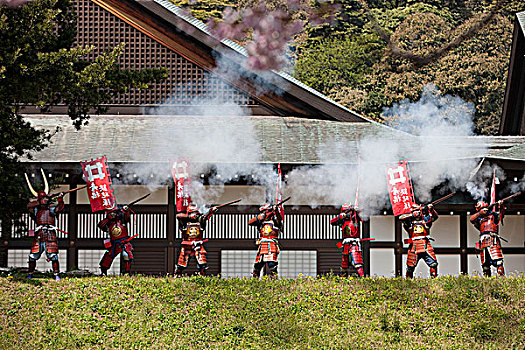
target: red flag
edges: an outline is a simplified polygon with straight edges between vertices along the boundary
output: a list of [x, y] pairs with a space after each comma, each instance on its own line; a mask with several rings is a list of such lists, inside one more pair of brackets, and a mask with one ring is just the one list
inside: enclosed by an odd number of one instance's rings
[[[280, 163], [278, 164], [277, 175], [276, 191], [275, 204], [276, 204], [282, 201], [282, 174], [281, 170]], [[279, 211], [284, 222], [284, 208], [282, 203], [279, 207]]]
[[490, 199], [490, 204], [494, 204], [496, 201], [496, 192], [495, 188], [496, 182], [496, 173], [495, 175], [496, 169], [494, 169], [493, 172], [493, 176], [491, 188]]
[[113, 192], [109, 169], [106, 156], [105, 156], [87, 161], [81, 162], [82, 168], [87, 185], [87, 189], [91, 207], [93, 212], [106, 209], [113, 209], [116, 205], [116, 199]]
[[413, 189], [410, 175], [408, 162], [404, 160], [395, 165], [387, 168], [387, 184], [391, 203], [394, 215], [397, 216], [410, 212], [413, 203], [415, 203]]
[[191, 202], [190, 189], [191, 181], [190, 183], [189, 168], [189, 164], [187, 160], [179, 160], [174, 162], [171, 169], [176, 191], [175, 200], [176, 200], [177, 212], [181, 212], [186, 211], [186, 209]]

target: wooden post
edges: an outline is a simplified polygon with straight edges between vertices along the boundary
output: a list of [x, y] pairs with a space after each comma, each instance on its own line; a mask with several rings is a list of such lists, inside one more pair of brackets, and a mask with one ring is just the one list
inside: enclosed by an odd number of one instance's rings
[[460, 213], [460, 229], [459, 233], [460, 237], [460, 269], [462, 274], [468, 274], [468, 265], [467, 242], [467, 213]]
[[167, 236], [166, 238], [168, 243], [167, 252], [167, 265], [166, 269], [167, 273], [172, 274], [174, 273], [175, 259], [175, 249], [176, 217], [175, 194], [175, 185], [174, 185], [168, 187], [168, 202], [167, 225]]
[[[362, 243], [363, 255], [364, 271], [366, 276], [370, 276], [370, 241], [363, 241]], [[370, 238], [370, 220], [367, 220], [362, 222], [362, 238]]]
[[[77, 195], [78, 191], [68, 193], [69, 199], [68, 222], [68, 233], [67, 237], [68, 241], [67, 254], [67, 261], [66, 270], [69, 271], [74, 268], [78, 269], [78, 249], [76, 245], [78, 235], [77, 228], [78, 230]], [[70, 176], [69, 187], [71, 189], [77, 188], [76, 181], [74, 176]]]
[[402, 228], [401, 221], [397, 218], [399, 217], [395, 217], [395, 252], [394, 251], [395, 257], [395, 276], [397, 277], [401, 277], [402, 275], [402, 252], [403, 248], [402, 241]]

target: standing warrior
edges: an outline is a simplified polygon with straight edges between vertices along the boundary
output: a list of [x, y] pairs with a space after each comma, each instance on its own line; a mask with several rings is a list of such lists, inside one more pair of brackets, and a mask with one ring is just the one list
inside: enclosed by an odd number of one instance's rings
[[127, 225], [130, 221], [131, 213], [131, 209], [127, 206], [123, 206], [121, 209], [118, 205], [114, 208], [106, 211], [106, 217], [98, 223], [98, 227], [103, 231], [109, 233], [110, 237], [109, 243], [105, 245], [107, 249], [100, 262], [100, 268], [103, 275], [107, 275], [107, 271], [111, 266], [114, 259], [118, 254], [122, 253], [122, 257], [124, 260], [124, 273], [130, 274], [131, 264], [133, 260], [133, 247], [130, 241], [133, 237], [129, 237], [128, 232]]
[[406, 275], [407, 278], [413, 278], [414, 271], [421, 257], [429, 267], [431, 277], [437, 277], [437, 269], [438, 263], [432, 246], [430, 242], [430, 230], [432, 223], [438, 219], [438, 215], [431, 203], [425, 206], [414, 204], [410, 213], [404, 214], [399, 217], [402, 222], [404, 228], [410, 236], [404, 242], [410, 244], [408, 249]]
[[200, 275], [205, 276], [207, 267], [207, 252], [202, 244], [208, 240], [203, 240], [203, 235], [208, 219], [217, 211], [217, 207], [211, 207], [207, 213], [205, 214], [200, 213], [196, 205], [191, 203], [187, 208], [185, 213], [180, 213], [176, 216], [179, 223], [179, 228], [182, 234], [181, 249], [175, 271], [175, 276], [181, 276], [185, 268], [187, 267], [190, 257], [195, 256], [197, 263], [197, 267]]
[[[25, 175], [27, 183], [31, 192], [38, 199], [28, 203], [27, 208], [29, 210], [31, 218], [35, 221], [36, 227], [34, 231], [34, 236], [29, 256], [28, 269], [28, 278], [32, 278], [34, 272], [36, 267], [36, 262], [41, 256], [44, 251], [46, 251], [47, 261], [51, 261], [55, 280], [60, 281], [59, 272], [58, 241], [56, 232], [58, 228], [54, 225], [58, 215], [64, 208], [64, 203], [63, 199], [64, 193], [61, 192], [57, 197], [53, 196], [49, 196], [49, 188], [44, 171], [41, 168], [45, 188], [36, 192], [32, 187], [26, 174]], [[53, 198], [57, 198], [57, 204], [53, 203]]]
[[476, 243], [476, 248], [480, 253], [480, 258], [484, 276], [491, 277], [491, 266], [496, 267], [499, 275], [505, 275], [503, 263], [503, 256], [501, 248], [500, 238], [498, 234], [499, 229], [499, 225], [504, 216], [504, 210], [503, 201], [500, 200], [493, 206], [498, 209], [491, 211], [487, 203], [480, 201], [475, 206], [477, 213], [471, 216], [470, 221], [480, 232], [480, 237], [479, 242]]
[[282, 231], [283, 221], [279, 208], [266, 203], [259, 208], [260, 214], [249, 220], [248, 224], [251, 226], [256, 226], [260, 235], [256, 242], [258, 246], [257, 254], [255, 260], [253, 273], [253, 277], [259, 278], [261, 270], [267, 262], [270, 273], [270, 276], [277, 276], [278, 256], [280, 251], [277, 239], [280, 231]]
[[358, 210], [348, 203], [342, 204], [341, 213], [330, 221], [330, 224], [334, 226], [340, 226], [342, 229], [342, 236], [343, 240], [341, 245], [343, 249], [341, 264], [341, 275], [344, 277], [348, 277], [348, 272], [350, 257], [352, 266], [357, 270], [359, 277], [364, 277], [363, 263], [361, 246], [360, 245], [360, 224], [362, 220], [359, 215]]

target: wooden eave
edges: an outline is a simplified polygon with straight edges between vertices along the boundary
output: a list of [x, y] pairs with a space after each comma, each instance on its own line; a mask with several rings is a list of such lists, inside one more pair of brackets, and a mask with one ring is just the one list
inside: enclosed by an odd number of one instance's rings
[[509, 66], [503, 110], [499, 133], [501, 135], [525, 135], [525, 44], [525, 34], [517, 16], [523, 16], [525, 20], [525, 11], [517, 15], [514, 26], [513, 40]]
[[[185, 21], [175, 14], [151, 0], [91, 0], [96, 4], [164, 46], [205, 70], [219, 76], [224, 80], [247, 94], [272, 111], [277, 115], [284, 116], [297, 116], [320, 119], [355, 122], [370, 122], [368, 120], [289, 81], [274, 72], [267, 72], [273, 76], [271, 81], [265, 81], [272, 88], [264, 90], [276, 92], [261, 93], [261, 88], [253, 82], [266, 79], [241, 67], [246, 57], [225, 45], [220, 41]], [[215, 72], [216, 65], [214, 54], [227, 54], [228, 59], [247, 77], [233, 77]], [[250, 79], [250, 76], [257, 79]]]

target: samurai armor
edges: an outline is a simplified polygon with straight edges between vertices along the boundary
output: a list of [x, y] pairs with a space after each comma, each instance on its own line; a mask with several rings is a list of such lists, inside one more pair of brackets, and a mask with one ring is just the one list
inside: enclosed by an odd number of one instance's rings
[[278, 255], [280, 251], [277, 240], [269, 238], [262, 238], [259, 244], [257, 254], [255, 259], [255, 263], [264, 262], [277, 262]]
[[409, 247], [407, 257], [407, 266], [417, 266], [417, 254], [427, 252], [431, 258], [437, 261], [437, 259], [435, 255], [434, 250], [428, 238], [424, 238], [420, 239], [415, 239], [413, 243]]
[[207, 252], [204, 247], [205, 246], [200, 245], [198, 249], [196, 249], [192, 246], [185, 244], [181, 245], [181, 249], [177, 263], [180, 266], [186, 268], [188, 264], [190, 257], [195, 256], [198, 264], [202, 265], [207, 264]]

